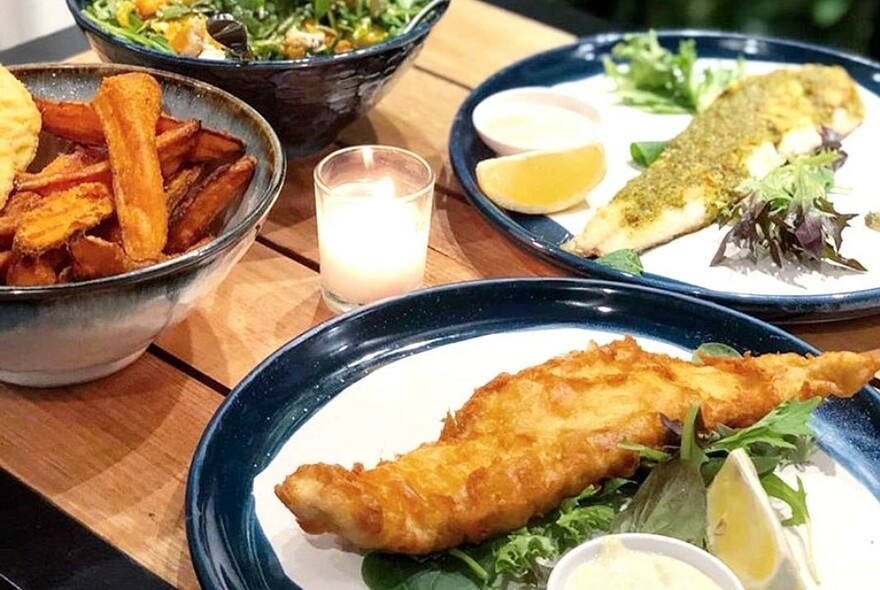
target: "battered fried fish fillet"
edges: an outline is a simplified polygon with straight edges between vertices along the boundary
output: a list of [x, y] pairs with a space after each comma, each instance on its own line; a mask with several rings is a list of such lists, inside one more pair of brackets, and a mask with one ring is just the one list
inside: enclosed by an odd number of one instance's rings
[[638, 455], [617, 447], [625, 439], [655, 447], [662, 446], [665, 434], [659, 415], [682, 420], [690, 403], [700, 403], [708, 429], [722, 423], [735, 428], [751, 425], [784, 401], [830, 395], [852, 396], [880, 369], [880, 359], [852, 352], [830, 352], [810, 359], [793, 354], [773, 354], [737, 359], [708, 358], [703, 365], [643, 351], [632, 338], [601, 346], [592, 344], [586, 351], [572, 352], [512, 375], [503, 373], [477, 391], [457, 413], [447, 416], [440, 439], [368, 470], [357, 463], [352, 470], [328, 464], [302, 465], [275, 490], [279, 498], [295, 514], [302, 529], [311, 534], [330, 532], [341, 536], [360, 548], [424, 555], [520, 527], [533, 517], [547, 512], [589, 485], [607, 478], [631, 476], [638, 464]]
[[742, 200], [737, 187], [750, 176], [761, 178], [794, 155], [809, 153], [822, 144], [820, 131], [823, 126], [845, 136], [864, 120], [864, 110], [856, 85], [843, 68], [836, 66], [807, 65], [798, 68], [777, 70], [765, 75], [744, 78], [730, 87], [705, 111], [694, 118], [689, 127], [670, 142], [656, 161], [615, 195], [610, 202], [598, 209], [581, 234], [563, 244], [563, 248], [581, 256], [600, 256], [619, 249], [644, 250], [709, 225], [723, 208]]

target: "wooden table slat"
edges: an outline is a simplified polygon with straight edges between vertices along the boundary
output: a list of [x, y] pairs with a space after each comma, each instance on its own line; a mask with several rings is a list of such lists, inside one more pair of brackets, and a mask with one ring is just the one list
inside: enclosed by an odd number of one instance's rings
[[198, 439], [223, 397], [149, 354], [127, 369], [105, 379], [81, 386], [48, 390], [39, 390], [0, 386], [0, 413], [4, 418], [4, 427], [0, 431], [0, 460], [5, 468], [68, 514], [174, 586], [185, 590], [198, 588], [185, 543], [183, 498], [190, 460]]
[[478, 0], [453, 0], [448, 10], [429, 37], [422, 52], [417, 59], [417, 65], [429, 71], [472, 88], [498, 70], [537, 52], [572, 42], [576, 37], [559, 30]]

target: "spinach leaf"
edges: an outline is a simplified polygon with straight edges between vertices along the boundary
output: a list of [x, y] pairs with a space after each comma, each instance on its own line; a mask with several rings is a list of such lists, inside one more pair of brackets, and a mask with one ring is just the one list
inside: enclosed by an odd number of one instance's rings
[[[483, 544], [428, 557], [420, 557], [378, 552], [367, 553], [362, 563], [361, 574], [364, 583], [372, 590], [483, 590], [486, 586], [486, 580], [490, 575], [485, 568], [490, 565], [494, 552], [492, 544], [488, 542]], [[475, 571], [481, 570], [486, 578], [482, 578]]]
[[643, 272], [643, 266], [638, 254], [635, 250], [627, 249], [620, 249], [594, 259], [596, 263], [609, 267], [618, 271], [635, 275], [641, 275]]
[[657, 159], [663, 151], [668, 143], [667, 141], [644, 141], [642, 142], [634, 142], [630, 144], [630, 151], [633, 161], [641, 167], [647, 167]]
[[678, 459], [674, 459], [654, 467], [634, 496], [632, 500], [614, 519], [612, 525], [612, 532], [639, 532], [660, 534], [677, 538], [702, 547], [707, 524], [706, 489], [699, 467], [694, 462]]

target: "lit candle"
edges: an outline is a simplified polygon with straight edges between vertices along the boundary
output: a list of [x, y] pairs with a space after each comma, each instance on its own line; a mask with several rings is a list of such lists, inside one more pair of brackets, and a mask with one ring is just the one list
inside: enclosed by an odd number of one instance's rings
[[[374, 147], [352, 149], [361, 151], [357, 154], [345, 153], [351, 161], [348, 166], [332, 166], [322, 162], [316, 169], [316, 201], [322, 287], [325, 299], [335, 309], [342, 310], [410, 291], [421, 286], [423, 282], [429, 232], [433, 184], [433, 176], [423, 159], [402, 150]], [[403, 165], [396, 168], [388, 156], [414, 158], [421, 166]], [[336, 172], [340, 181], [334, 184], [326, 178], [329, 171]], [[393, 150], [390, 154], [376, 155], [379, 149]], [[356, 173], [351, 175], [353, 165]]]

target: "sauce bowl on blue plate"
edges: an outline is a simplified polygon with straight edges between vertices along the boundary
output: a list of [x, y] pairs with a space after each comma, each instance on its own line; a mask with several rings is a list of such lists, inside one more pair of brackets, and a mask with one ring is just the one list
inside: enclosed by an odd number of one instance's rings
[[68, 8], [95, 51], [103, 61], [150, 67], [197, 78], [219, 87], [239, 97], [258, 110], [275, 128], [290, 156], [304, 156], [318, 151], [332, 142], [343, 128], [365, 114], [384, 96], [391, 82], [413, 62], [433, 27], [445, 11], [447, 4], [441, 5], [411, 30], [375, 45], [340, 54], [290, 60], [252, 61], [210, 60], [159, 52], [130, 42], [106, 32], [81, 13], [88, 0], [67, 0]]
[[215, 239], [178, 257], [119, 275], [87, 281], [35, 287], [0, 286], [0, 381], [27, 386], [57, 386], [92, 380], [119, 370], [137, 359], [164, 329], [182, 320], [206, 294], [222, 281], [255, 239], [259, 227], [280, 192], [285, 172], [285, 159], [279, 140], [268, 123], [252, 108], [227, 93], [203, 83], [174, 74], [109, 64], [64, 65], [38, 64], [10, 68], [33, 95], [48, 99], [91, 101], [103, 77], [135, 70], [151, 73], [163, 88], [163, 111], [181, 119], [200, 119], [204, 127], [228, 132], [243, 140], [248, 153], [258, 159], [257, 169], [248, 189], [228, 210], [225, 225]]

